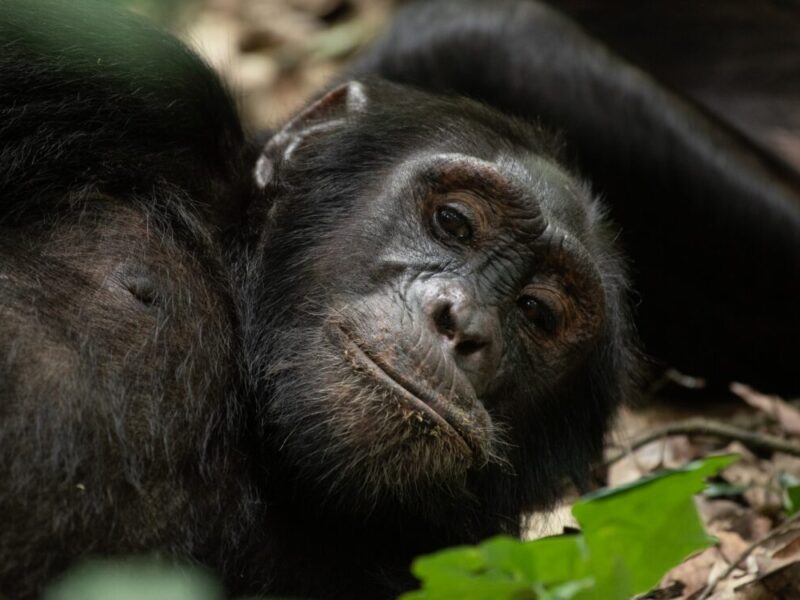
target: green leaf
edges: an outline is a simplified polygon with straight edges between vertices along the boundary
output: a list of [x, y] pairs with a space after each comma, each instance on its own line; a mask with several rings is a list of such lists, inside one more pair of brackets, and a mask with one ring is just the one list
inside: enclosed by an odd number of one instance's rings
[[[480, 600], [537, 598], [543, 600], [568, 600], [591, 585], [591, 580], [586, 579], [587, 554], [581, 536], [560, 536], [528, 542], [521, 542], [507, 536], [500, 536], [491, 539], [476, 547], [461, 547], [449, 549], [417, 559], [411, 571], [424, 582], [424, 589], [400, 596], [402, 600], [434, 599], [438, 600], [461, 599]], [[549, 591], [545, 587], [551, 583], [560, 585]]]
[[790, 516], [800, 511], [800, 485], [785, 487], [785, 493], [784, 504], [788, 515]]
[[723, 482], [712, 482], [714, 483], [709, 483], [703, 491], [703, 495], [710, 498], [732, 497], [739, 496], [749, 489], [750, 489], [751, 485], [742, 485]]
[[505, 536], [497, 537], [483, 543], [480, 547], [487, 563], [510, 574], [518, 580], [548, 584], [580, 579], [588, 576], [586, 571], [588, 554], [585, 547], [583, 537], [578, 535], [565, 535], [545, 538], [529, 542], [524, 542]]
[[43, 600], [218, 600], [223, 598], [220, 586], [207, 574], [199, 569], [178, 567], [147, 559], [132, 559], [124, 561], [99, 561], [87, 563], [68, 573], [66, 577], [49, 588], [43, 596]]
[[784, 507], [788, 515], [791, 516], [800, 511], [800, 479], [793, 475], [786, 473], [781, 473], [778, 479], [780, 484], [783, 489], [783, 501]]
[[477, 546], [452, 548], [416, 560], [412, 571], [422, 582], [422, 589], [402, 596], [403, 600], [623, 600], [653, 587], [665, 573], [688, 555], [713, 543], [702, 527], [692, 497], [703, 489], [705, 479], [739, 458], [734, 456], [720, 456], [693, 463], [679, 470], [660, 473], [612, 490], [603, 490], [585, 497], [575, 504], [572, 510], [584, 530], [580, 535], [563, 535], [524, 543], [506, 536], [493, 538]]
[[656, 474], [628, 485], [610, 490], [603, 490], [580, 499], [573, 507], [573, 514], [580, 524], [590, 553], [590, 570], [595, 576], [597, 597], [607, 600], [628, 598], [651, 589], [667, 571], [690, 554], [713, 544], [715, 540], [706, 534], [698, 515], [692, 496], [703, 489], [705, 479], [737, 460], [737, 456], [725, 455], [691, 463], [682, 469]]

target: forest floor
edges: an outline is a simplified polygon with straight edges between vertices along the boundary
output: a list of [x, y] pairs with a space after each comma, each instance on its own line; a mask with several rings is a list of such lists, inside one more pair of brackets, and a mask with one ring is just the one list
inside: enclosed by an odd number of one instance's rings
[[606, 452], [607, 486], [617, 486], [662, 469], [682, 466], [689, 461], [713, 454], [738, 454], [741, 459], [723, 471], [696, 502], [707, 532], [719, 539], [718, 544], [693, 556], [667, 574], [662, 581], [663, 594], [646, 596], [655, 600], [668, 598], [729, 600], [800, 599], [800, 521], [796, 512], [800, 507], [800, 401], [788, 402], [781, 398], [762, 394], [742, 384], [732, 384], [730, 397], [712, 403], [697, 389], [695, 403], [687, 403], [685, 393], [680, 401], [670, 401], [670, 393], [660, 394], [642, 407], [623, 411]]

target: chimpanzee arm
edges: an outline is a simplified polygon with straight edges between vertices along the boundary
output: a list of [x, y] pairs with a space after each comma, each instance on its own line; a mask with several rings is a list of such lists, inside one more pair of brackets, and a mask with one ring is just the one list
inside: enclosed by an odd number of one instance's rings
[[427, 89], [470, 96], [517, 115], [538, 120], [565, 133], [568, 157], [608, 201], [614, 218], [621, 226], [624, 245], [632, 260], [632, 271], [639, 296], [639, 326], [648, 351], [679, 368], [721, 380], [740, 379], [774, 388], [797, 388], [797, 345], [800, 329], [797, 307], [800, 296], [800, 179], [717, 121], [616, 56], [558, 13], [536, 2], [444, 2], [413, 2], [400, 10], [389, 32], [354, 66], [354, 76], [374, 74]]

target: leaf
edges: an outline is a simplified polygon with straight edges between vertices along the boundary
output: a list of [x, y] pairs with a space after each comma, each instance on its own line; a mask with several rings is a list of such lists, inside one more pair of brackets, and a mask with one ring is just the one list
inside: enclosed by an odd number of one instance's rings
[[[538, 598], [542, 600], [568, 600], [591, 585], [591, 580], [586, 579], [587, 556], [582, 537], [573, 535], [545, 538], [531, 542], [524, 542], [505, 536], [495, 537], [476, 547], [460, 547], [449, 549], [417, 559], [411, 571], [424, 582], [424, 589], [402, 595], [401, 600], [435, 599], [439, 600], [460, 599], [481, 600]], [[545, 588], [552, 583], [557, 585], [550, 592]]]
[[587, 563], [588, 553], [585, 547], [583, 537], [579, 535], [564, 535], [550, 537], [524, 543], [506, 536], [494, 538], [482, 544], [481, 549], [489, 564], [513, 574], [517, 579], [548, 584], [580, 579], [587, 576]]
[[746, 403], [772, 417], [779, 425], [784, 432], [789, 434], [796, 435], [800, 434], [800, 410], [799, 410], [779, 397], [763, 394], [741, 383], [735, 383], [731, 385], [731, 391], [743, 399]]
[[800, 479], [787, 473], [782, 473], [778, 479], [784, 493], [784, 507], [788, 515], [791, 516], [800, 511]]
[[505, 536], [495, 537], [475, 547], [464, 546], [445, 550], [416, 560], [411, 571], [422, 581], [422, 589], [402, 595], [401, 600], [556, 600], [622, 600], [653, 587], [665, 573], [688, 555], [713, 543], [702, 527], [691, 497], [703, 489], [705, 479], [736, 460], [735, 456], [721, 456], [690, 464], [679, 470], [660, 473], [612, 490], [604, 490], [584, 497], [572, 509], [583, 529], [580, 535], [564, 535], [523, 542]]
[[43, 600], [220, 600], [223, 598], [220, 586], [207, 573], [195, 568], [183, 568], [148, 559], [132, 559], [128, 560], [89, 562], [68, 573], [66, 577], [49, 588], [43, 596]]
[[703, 495], [710, 498], [732, 497], [739, 496], [748, 490], [751, 486], [747, 485], [740, 485], [723, 482], [712, 482], [714, 483], [709, 483], [703, 491]]
[[651, 589], [668, 570], [692, 553], [712, 545], [715, 540], [706, 534], [691, 497], [703, 489], [705, 479], [737, 460], [737, 456], [725, 455], [691, 463], [682, 469], [656, 474], [619, 488], [600, 491], [582, 498], [573, 506], [573, 513], [581, 526], [583, 535], [590, 550], [590, 572], [595, 575], [597, 597], [607, 600], [626, 598]]

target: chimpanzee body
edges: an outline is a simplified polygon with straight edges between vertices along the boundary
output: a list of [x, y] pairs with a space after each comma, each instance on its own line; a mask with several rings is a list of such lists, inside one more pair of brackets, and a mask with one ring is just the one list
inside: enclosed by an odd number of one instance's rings
[[[733, 377], [791, 387], [787, 335], [797, 327], [791, 296], [797, 297], [800, 208], [795, 180], [737, 137], [601, 49], [553, 12], [533, 2], [410, 4], [399, 15], [393, 31], [352, 68], [353, 81], [333, 87], [260, 146], [248, 142], [226, 90], [202, 62], [170, 37], [133, 17], [96, 5], [13, 1], [0, 4], [0, 110], [0, 494], [0, 591], [12, 598], [32, 598], [48, 580], [81, 557], [155, 552], [215, 569], [232, 592], [339, 598], [387, 598], [413, 585], [407, 566], [414, 555], [502, 532], [518, 534], [522, 514], [551, 505], [568, 479], [584, 484], [616, 406], [632, 394], [638, 366], [623, 258], [601, 203], [571, 169], [576, 168], [606, 195], [633, 261], [644, 347], [679, 366], [722, 379]], [[770, 304], [766, 311], [741, 284], [742, 271]], [[563, 130], [567, 148], [539, 122]]]

